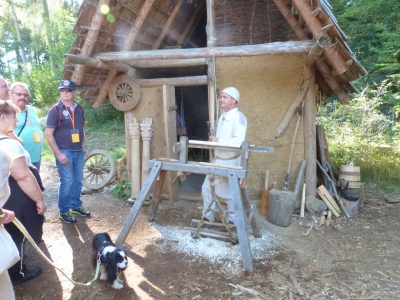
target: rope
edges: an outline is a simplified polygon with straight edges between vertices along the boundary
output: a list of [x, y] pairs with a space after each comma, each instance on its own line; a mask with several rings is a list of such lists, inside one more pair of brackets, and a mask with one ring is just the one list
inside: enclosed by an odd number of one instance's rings
[[43, 258], [52, 266], [63, 274], [69, 281], [75, 285], [84, 286], [90, 286], [93, 282], [97, 280], [99, 274], [100, 266], [100, 256], [98, 255], [97, 259], [96, 270], [94, 278], [90, 281], [86, 283], [77, 282], [72, 279], [67, 275], [50, 260], [42, 251], [37, 245], [33, 239], [27, 231], [23, 224], [15, 217], [12, 221], [17, 228], [21, 231], [26, 238], [32, 245], [39, 255]]

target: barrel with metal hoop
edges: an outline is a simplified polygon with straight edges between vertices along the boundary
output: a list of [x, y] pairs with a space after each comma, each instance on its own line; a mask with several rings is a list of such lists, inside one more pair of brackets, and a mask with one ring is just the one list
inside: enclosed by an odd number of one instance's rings
[[361, 179], [360, 172], [360, 166], [355, 166], [353, 162], [348, 162], [347, 164], [340, 167], [339, 176], [339, 183], [343, 193], [343, 196], [348, 200], [353, 201], [357, 201], [360, 196], [360, 188], [361, 184], [360, 179]]

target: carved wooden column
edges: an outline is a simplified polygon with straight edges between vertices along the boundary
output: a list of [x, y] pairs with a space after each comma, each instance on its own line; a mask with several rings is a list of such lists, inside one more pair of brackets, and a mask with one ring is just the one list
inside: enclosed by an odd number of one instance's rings
[[148, 176], [150, 170], [148, 164], [150, 157], [151, 152], [150, 151], [150, 147], [151, 139], [153, 135], [153, 130], [154, 132], [152, 118], [146, 117], [145, 117], [140, 125], [141, 135], [143, 143], [142, 150], [142, 168], [141, 181], [143, 184], [146, 180]]
[[136, 199], [139, 193], [141, 184], [141, 172], [140, 149], [140, 126], [136, 118], [133, 118], [133, 122], [129, 124], [129, 134], [131, 145], [131, 198], [132, 200]]

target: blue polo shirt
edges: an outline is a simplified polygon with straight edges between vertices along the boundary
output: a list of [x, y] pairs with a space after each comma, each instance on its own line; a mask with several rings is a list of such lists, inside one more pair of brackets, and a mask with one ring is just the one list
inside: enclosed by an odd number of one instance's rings
[[[60, 150], [78, 151], [82, 150], [82, 143], [84, 139], [84, 113], [83, 109], [80, 105], [75, 102], [74, 110], [69, 109], [68, 112], [66, 107], [60, 99], [56, 105], [54, 105], [50, 108], [47, 116], [46, 127], [51, 128], [55, 128], [54, 136], [56, 143]], [[74, 129], [79, 130], [79, 143], [72, 143], [72, 133]], [[71, 116], [75, 120], [72, 122]]]

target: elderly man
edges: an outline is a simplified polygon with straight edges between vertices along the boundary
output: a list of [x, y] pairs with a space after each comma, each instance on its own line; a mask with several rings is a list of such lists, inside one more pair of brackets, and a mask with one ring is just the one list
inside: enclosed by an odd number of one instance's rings
[[4, 77], [0, 75], [0, 99], [3, 100], [7, 100], [9, 97], [9, 87]]
[[40, 166], [42, 149], [42, 145], [44, 138], [36, 111], [34, 107], [28, 104], [31, 95], [27, 83], [16, 82], [11, 85], [10, 91], [11, 101], [19, 107], [20, 111], [17, 116], [18, 120], [14, 132], [23, 142], [24, 147], [30, 155], [33, 165], [40, 171]]
[[53, 105], [50, 109], [47, 117], [45, 135], [47, 140], [55, 155], [58, 172], [60, 177], [59, 200], [60, 219], [67, 223], [76, 223], [76, 219], [73, 215], [79, 215], [83, 217], [90, 217], [91, 214], [83, 209], [80, 197], [82, 188], [84, 162], [85, 156], [89, 153], [85, 144], [84, 129], [84, 121], [85, 121], [83, 108], [75, 102], [75, 98], [76, 86], [74, 82], [69, 80], [61, 80], [59, 86], [60, 98], [57, 104]]
[[[218, 142], [225, 145], [240, 146], [244, 140], [245, 142], [247, 127], [247, 120], [243, 113], [239, 111], [238, 106], [240, 99], [240, 93], [235, 87], [228, 87], [223, 90], [220, 97], [220, 105], [223, 112], [218, 121], [216, 135], [210, 137], [210, 141]], [[227, 199], [228, 203], [228, 219], [230, 223], [235, 224], [235, 216], [233, 213], [234, 206], [231, 200], [228, 178], [214, 176], [215, 190], [216, 195], [221, 198]], [[214, 222], [214, 212], [217, 203], [213, 202], [210, 184], [210, 175], [206, 176], [206, 177], [202, 187], [203, 209], [203, 214], [204, 220]], [[240, 158], [237, 152], [225, 150], [216, 150], [214, 163], [224, 165], [236, 166], [240, 165]]]

